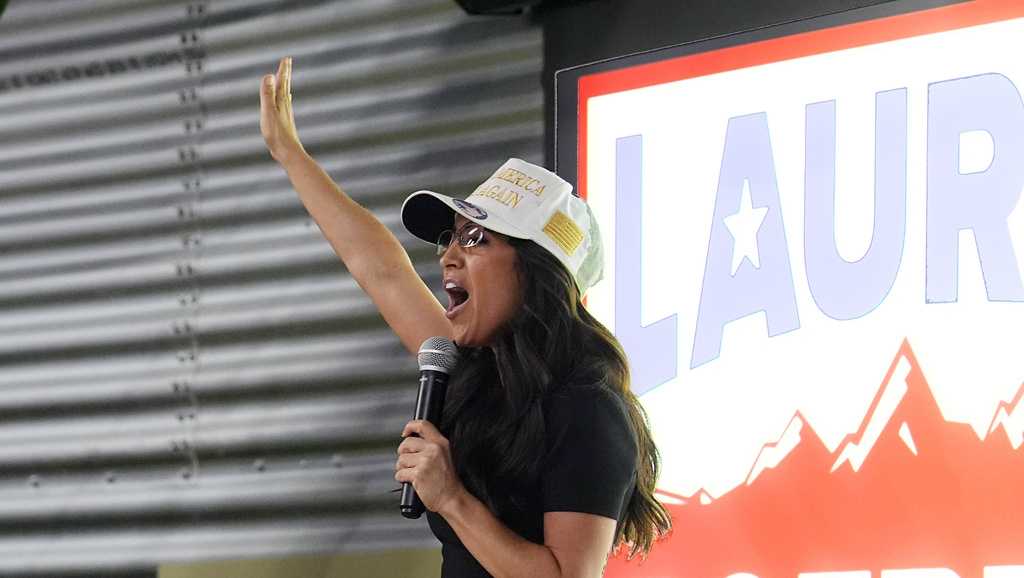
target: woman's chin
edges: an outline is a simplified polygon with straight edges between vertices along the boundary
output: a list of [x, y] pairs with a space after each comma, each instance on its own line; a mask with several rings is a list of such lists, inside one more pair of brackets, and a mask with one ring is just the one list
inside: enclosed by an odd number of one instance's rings
[[455, 323], [453, 327], [453, 341], [460, 347], [475, 347], [471, 336], [467, 332], [464, 327], [460, 327], [459, 323]]
[[463, 314], [458, 316], [452, 320], [453, 336], [453, 340], [459, 347], [486, 347], [491, 345], [497, 332], [497, 328], [491, 329], [486, 327], [482, 328], [471, 323], [473, 317], [466, 314], [470, 312], [463, 312]]
[[483, 340], [467, 331], [460, 331], [460, 327], [456, 326], [453, 335], [453, 341], [460, 347], [467, 347], [472, 348], [483, 347], [489, 345], [489, 341]]
[[482, 345], [472, 338], [466, 337], [460, 337], [457, 334], [453, 340], [459, 347], [476, 348]]

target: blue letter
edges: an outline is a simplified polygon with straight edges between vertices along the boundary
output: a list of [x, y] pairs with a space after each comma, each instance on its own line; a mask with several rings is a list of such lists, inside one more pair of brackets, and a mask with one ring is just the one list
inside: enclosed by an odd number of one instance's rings
[[[1011, 240], [1007, 219], [1019, 200], [1024, 181], [1024, 111], [1018, 91], [1010, 80], [1000, 74], [991, 73], [978, 76], [941, 82], [929, 86], [927, 178], [926, 302], [952, 302], [957, 300], [959, 231], [973, 229], [989, 301], [1024, 301], [1024, 289]], [[962, 132], [981, 130], [989, 132], [994, 144], [992, 164], [982, 173], [959, 174], [959, 143]]]
[[672, 379], [677, 375], [677, 325], [676, 314], [645, 327], [641, 325], [641, 269], [642, 251], [641, 247], [642, 215], [642, 135], [616, 139], [616, 178], [615, 291], [615, 324], [616, 334], [630, 362], [632, 390], [639, 395]]
[[875, 143], [875, 177], [873, 231], [869, 248], [859, 261], [847, 262], [838, 252], [835, 240], [835, 211], [836, 145], [835, 100], [808, 105], [806, 110], [804, 250], [809, 289], [820, 310], [830, 317], [841, 320], [853, 319], [868, 313], [880, 304], [894, 284], [902, 257], [906, 221], [907, 138], [907, 89], [900, 89], [876, 94]]
[[[719, 357], [724, 326], [730, 322], [759, 311], [765, 311], [769, 336], [774, 336], [800, 327], [776, 179], [766, 113], [730, 118], [728, 125], [709, 242], [691, 361], [691, 369]], [[749, 185], [751, 206], [768, 209], [756, 235], [760, 265], [757, 269], [747, 261], [742, 262], [733, 276], [731, 268], [734, 246], [733, 237], [724, 222], [725, 218], [738, 212], [745, 183]]]

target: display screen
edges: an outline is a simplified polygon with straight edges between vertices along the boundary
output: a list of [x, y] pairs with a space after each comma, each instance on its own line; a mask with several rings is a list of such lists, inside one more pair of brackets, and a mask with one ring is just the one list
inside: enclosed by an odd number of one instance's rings
[[895, 3], [579, 68], [559, 74], [558, 172], [575, 183], [598, 217], [606, 249], [605, 278], [588, 293], [588, 308], [614, 331], [630, 358], [633, 388], [646, 408], [662, 460], [658, 494], [673, 515], [674, 529], [645, 562], [615, 559], [606, 575], [697, 578], [831, 576], [850, 578], [1024, 578], [1024, 102], [1024, 1], [979, 0], [948, 5]]

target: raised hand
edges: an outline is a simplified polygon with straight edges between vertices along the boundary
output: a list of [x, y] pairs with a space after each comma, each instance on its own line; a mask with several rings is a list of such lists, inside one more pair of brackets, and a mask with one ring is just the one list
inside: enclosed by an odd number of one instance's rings
[[262, 79], [260, 91], [260, 129], [270, 153], [274, 159], [283, 164], [298, 155], [304, 155], [305, 151], [297, 134], [291, 102], [291, 82], [292, 60], [289, 56], [280, 60], [277, 75], [265, 75]]
[[323, 235], [360, 286], [364, 289], [410, 353], [416, 354], [421, 343], [430, 336], [451, 336], [451, 324], [445, 316], [445, 310], [419, 276], [400, 242], [372, 213], [351, 199], [316, 162], [305, 150], [298, 137], [291, 102], [292, 58], [282, 58], [276, 74], [263, 76], [260, 91], [260, 129], [270, 154], [281, 166], [306, 209], [316, 222]]

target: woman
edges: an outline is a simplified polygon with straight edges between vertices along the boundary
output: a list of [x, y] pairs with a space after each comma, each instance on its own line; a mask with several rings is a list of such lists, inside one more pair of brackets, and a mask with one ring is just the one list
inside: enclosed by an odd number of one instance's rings
[[411, 353], [431, 336], [451, 337], [462, 354], [450, 382], [441, 428], [419, 420], [406, 424], [396, 466], [395, 481], [412, 483], [427, 509], [430, 527], [443, 544], [443, 576], [599, 577], [612, 547], [627, 542], [633, 554], [648, 551], [655, 538], [669, 528], [668, 514], [653, 497], [658, 461], [642, 409], [630, 390], [625, 356], [613, 336], [582, 307], [581, 294], [600, 278], [601, 244], [588, 207], [570, 193], [572, 186], [540, 167], [513, 158], [464, 201], [425, 191], [411, 195], [403, 207], [403, 222], [413, 234], [437, 244], [449, 305], [443, 308], [415, 272], [401, 244], [373, 215], [350, 199], [305, 152], [296, 134], [290, 96], [291, 60], [282, 59], [277, 74], [264, 76], [261, 92], [261, 130], [272, 156], [284, 167], [300, 198], [343, 262]]

